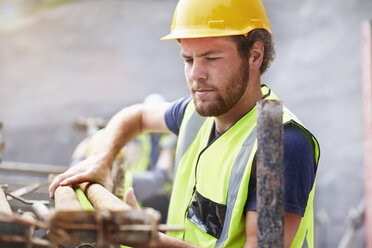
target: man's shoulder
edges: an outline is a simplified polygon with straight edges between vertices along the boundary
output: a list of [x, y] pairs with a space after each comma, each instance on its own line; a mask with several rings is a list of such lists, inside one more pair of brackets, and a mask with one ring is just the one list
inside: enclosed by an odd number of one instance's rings
[[174, 134], [178, 135], [179, 130], [184, 114], [186, 108], [188, 104], [191, 100], [191, 96], [185, 96], [181, 98], [171, 103], [171, 104], [168, 108], [165, 113], [165, 121], [167, 126]]

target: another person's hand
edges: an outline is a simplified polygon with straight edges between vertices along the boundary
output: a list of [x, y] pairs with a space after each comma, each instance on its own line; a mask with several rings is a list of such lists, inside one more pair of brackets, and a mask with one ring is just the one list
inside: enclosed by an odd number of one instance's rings
[[54, 198], [54, 192], [58, 186], [63, 186], [85, 182], [94, 182], [98, 183], [102, 185], [106, 188], [111, 191], [113, 185], [111, 173], [111, 165], [103, 159], [100, 155], [92, 155], [85, 160], [68, 169], [68, 170], [54, 178], [49, 188], [49, 194], [50, 198]]
[[129, 205], [130, 206], [135, 209], [139, 209], [139, 208], [136, 197], [134, 193], [134, 191], [132, 187], [130, 187], [130, 189], [129, 187], [125, 193], [124, 200], [125, 198], [125, 203]]

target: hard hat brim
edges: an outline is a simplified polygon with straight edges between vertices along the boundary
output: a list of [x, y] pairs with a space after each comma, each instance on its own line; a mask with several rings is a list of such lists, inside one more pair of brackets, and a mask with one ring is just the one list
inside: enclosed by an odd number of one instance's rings
[[[246, 35], [251, 31], [254, 29], [257, 29], [257, 27], [253, 27], [247, 26], [244, 30], [240, 30], [224, 29], [223, 30], [219, 29], [213, 30], [214, 29], [206, 30], [190, 30], [186, 33], [185, 30], [179, 30], [181, 31], [174, 30], [169, 34], [161, 38], [160, 40], [174, 40], [179, 39], [196, 38], [217, 37], [227, 36]], [[270, 28], [270, 27], [261, 26], [263, 30], [264, 29], [271, 33]]]

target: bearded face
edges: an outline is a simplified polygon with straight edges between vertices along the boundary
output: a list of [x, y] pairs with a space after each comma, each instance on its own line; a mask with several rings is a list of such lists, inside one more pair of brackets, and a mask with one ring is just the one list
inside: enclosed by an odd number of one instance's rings
[[246, 90], [249, 78], [249, 62], [241, 57], [238, 50], [236, 42], [230, 37], [211, 37], [207, 38], [181, 39], [181, 54], [185, 63], [185, 74], [189, 88], [193, 98], [197, 112], [203, 116], [218, 116], [222, 115], [230, 110], [239, 102]]
[[[246, 62], [242, 62], [241, 64], [230, 77], [225, 79], [226, 81], [219, 84], [213, 87], [213, 93], [211, 92], [209, 97], [203, 96], [197, 94], [197, 90], [191, 89], [191, 91], [195, 106], [197, 112], [202, 116], [219, 116], [227, 112], [235, 106], [244, 94], [248, 84], [249, 74], [249, 64]], [[203, 83], [199, 83], [199, 88], [203, 88]], [[225, 87], [218, 87], [223, 85]]]

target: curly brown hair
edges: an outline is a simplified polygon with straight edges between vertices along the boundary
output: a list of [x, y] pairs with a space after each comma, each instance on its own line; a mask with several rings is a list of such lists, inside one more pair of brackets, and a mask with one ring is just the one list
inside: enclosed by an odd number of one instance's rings
[[243, 35], [233, 36], [233, 38], [237, 45], [240, 56], [245, 60], [248, 60], [251, 48], [255, 42], [260, 41], [264, 44], [264, 55], [262, 63], [260, 69], [261, 75], [269, 68], [271, 64], [275, 57], [274, 42], [271, 33], [264, 29], [254, 29], [247, 34], [247, 36]]

